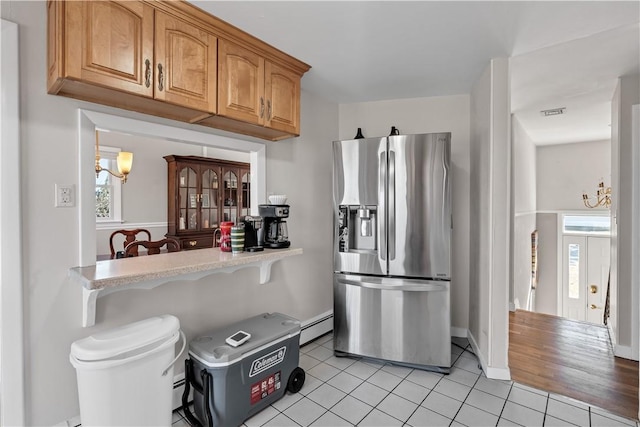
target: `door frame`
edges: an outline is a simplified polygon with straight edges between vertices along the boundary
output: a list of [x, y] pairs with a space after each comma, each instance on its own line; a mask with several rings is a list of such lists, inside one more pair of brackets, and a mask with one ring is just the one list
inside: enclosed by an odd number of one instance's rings
[[19, 50], [18, 25], [1, 18], [1, 50], [2, 78], [0, 84], [2, 99], [0, 114], [2, 122], [0, 152], [0, 185], [1, 189], [0, 208], [0, 398], [0, 425], [26, 425], [24, 358], [24, 306], [22, 262], [22, 240], [20, 142], [19, 73]]
[[[601, 315], [599, 321], [590, 321], [588, 318], [594, 314], [588, 307], [591, 299], [589, 290], [590, 284], [595, 282], [589, 279], [592, 278], [589, 263], [593, 258], [592, 251], [597, 251], [598, 244], [605, 244], [609, 250], [611, 244], [611, 240], [610, 236], [585, 233], [566, 233], [562, 235], [562, 253], [558, 254], [559, 270], [561, 270], [562, 280], [559, 284], [560, 292], [562, 296], [562, 300], [559, 305], [562, 307], [561, 316], [565, 318], [582, 321], [603, 326]], [[576, 319], [570, 316], [570, 300], [568, 297], [567, 279], [568, 281], [567, 251], [568, 245], [574, 243], [580, 243], [580, 262], [579, 266], [580, 270], [580, 300], [573, 302], [579, 304], [581, 312], [581, 319]], [[599, 281], [600, 291], [599, 297], [605, 298], [606, 292], [606, 276], [603, 283]], [[593, 239], [599, 239], [599, 243]], [[600, 309], [605, 310], [603, 305]]]
[[[558, 316], [564, 317], [563, 297], [564, 281], [563, 254], [564, 252], [563, 239], [565, 235], [563, 228], [564, 223], [563, 218], [567, 215], [594, 216], [598, 216], [609, 217], [609, 212], [604, 210], [588, 211], [575, 211], [559, 211], [557, 214], [556, 243], [557, 247], [556, 252], [556, 285], [556, 297], [557, 301], [556, 308], [556, 312]], [[567, 235], [594, 236], [611, 238], [610, 235], [583, 233], [567, 233]]]

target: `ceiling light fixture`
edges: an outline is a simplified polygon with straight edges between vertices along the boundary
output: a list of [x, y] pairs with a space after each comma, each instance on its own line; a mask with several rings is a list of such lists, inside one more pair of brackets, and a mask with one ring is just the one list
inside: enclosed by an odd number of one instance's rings
[[557, 108], [545, 110], [541, 110], [541, 115], [547, 117], [547, 116], [562, 115], [566, 109], [566, 107], [559, 107], [561, 108]]
[[601, 206], [605, 208], [609, 208], [611, 204], [611, 187], [605, 187], [603, 181], [600, 181], [595, 199], [595, 204], [592, 205], [589, 201], [590, 197], [585, 193], [583, 193], [583, 201], [586, 207], [591, 208], [595, 208]]
[[131, 170], [132, 166], [133, 157], [133, 153], [129, 152], [122, 151], [118, 153], [117, 160], [118, 174], [108, 169], [104, 169], [100, 164], [100, 155], [98, 137], [98, 130], [96, 130], [96, 137], [95, 160], [95, 167], [96, 177], [98, 177], [99, 173], [103, 171], [107, 172], [115, 177], [120, 178], [123, 184], [127, 182], [127, 177]]

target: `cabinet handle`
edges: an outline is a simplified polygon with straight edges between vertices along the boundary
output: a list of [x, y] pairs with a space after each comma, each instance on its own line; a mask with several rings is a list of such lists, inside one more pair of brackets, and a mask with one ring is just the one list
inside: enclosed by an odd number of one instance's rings
[[271, 119], [271, 114], [272, 110], [271, 105], [271, 100], [267, 100], [267, 121], [270, 121]]
[[260, 99], [260, 118], [263, 118], [264, 116], [264, 99], [262, 96]]
[[159, 91], [163, 91], [164, 87], [163, 82], [164, 75], [163, 74], [163, 67], [161, 63], [158, 63], [158, 74], [159, 72], [158, 79], [158, 89]]
[[590, 307], [592, 309], [597, 309], [597, 306], [595, 304], [591, 304]]
[[196, 246], [197, 245], [197, 241], [189, 241], [189, 245], [192, 247]]
[[145, 61], [145, 85], [148, 89], [150, 87], [151, 83], [151, 66], [150, 61], [151, 60], [147, 59]]

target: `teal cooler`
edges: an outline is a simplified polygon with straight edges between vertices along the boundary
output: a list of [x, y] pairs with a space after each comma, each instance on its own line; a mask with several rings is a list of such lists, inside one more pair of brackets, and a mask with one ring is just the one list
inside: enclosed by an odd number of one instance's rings
[[[299, 359], [300, 321], [280, 313], [265, 313], [229, 326], [191, 341], [189, 345], [189, 357], [185, 362], [186, 387], [183, 396], [183, 405], [187, 418], [193, 425], [212, 426], [239, 426], [246, 420], [284, 396], [286, 391], [296, 393], [301, 389], [305, 378], [304, 370], [298, 367]], [[229, 346], [225, 340], [239, 331], [247, 332], [252, 335], [249, 340], [237, 347]], [[193, 396], [195, 417], [189, 410], [187, 403], [189, 391], [192, 386], [194, 390]]]

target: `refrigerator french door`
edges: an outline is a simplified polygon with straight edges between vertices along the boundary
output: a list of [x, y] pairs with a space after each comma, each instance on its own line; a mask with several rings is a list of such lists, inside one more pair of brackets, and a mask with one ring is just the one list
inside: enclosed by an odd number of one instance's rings
[[450, 272], [451, 208], [450, 183], [450, 133], [403, 135], [334, 142], [334, 348], [337, 355], [358, 355], [446, 372], [450, 367]]

